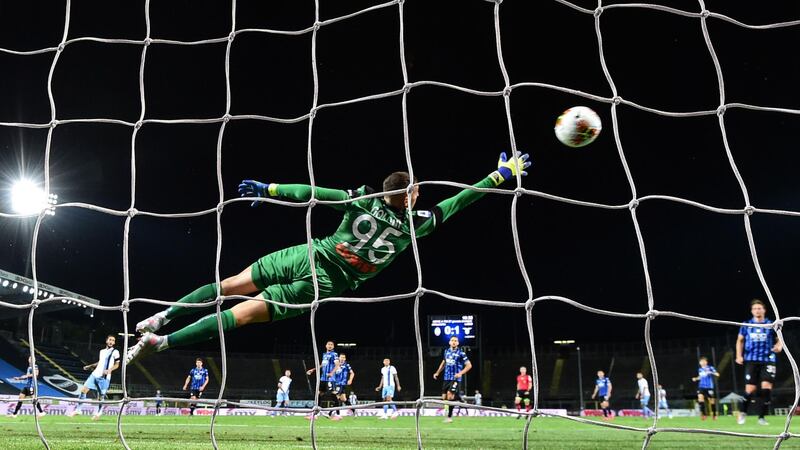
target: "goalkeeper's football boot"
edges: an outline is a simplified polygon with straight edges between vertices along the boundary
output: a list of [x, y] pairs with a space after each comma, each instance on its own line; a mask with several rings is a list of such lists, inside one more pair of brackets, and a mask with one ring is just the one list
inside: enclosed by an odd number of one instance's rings
[[169, 322], [169, 319], [166, 318], [163, 313], [159, 313], [137, 323], [136, 327], [136, 331], [141, 333], [145, 333], [149, 332], [152, 333], [158, 330]]
[[153, 333], [148, 332], [143, 335], [137, 344], [128, 349], [126, 357], [126, 364], [130, 364], [135, 361], [154, 352], [159, 351], [166, 347], [166, 336], [159, 336]]

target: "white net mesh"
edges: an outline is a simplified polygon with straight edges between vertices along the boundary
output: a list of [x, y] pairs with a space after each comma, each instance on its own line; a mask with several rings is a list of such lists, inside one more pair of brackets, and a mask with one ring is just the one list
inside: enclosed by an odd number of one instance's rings
[[[67, 0], [62, 39], [57, 46], [25, 51], [0, 48], [0, 52], [18, 55], [53, 54], [47, 85], [51, 120], [47, 123], [0, 122], [0, 126], [47, 129], [44, 170], [45, 192], [50, 193], [50, 154], [53, 132], [59, 125], [81, 122], [117, 124], [131, 129], [131, 200], [128, 210], [116, 210], [85, 203], [64, 203], [56, 208], [82, 208], [125, 218], [122, 242], [123, 254], [124, 298], [119, 306], [99, 306], [79, 299], [66, 297], [38, 298], [37, 242], [45, 211], [39, 215], [34, 230], [31, 253], [31, 265], [34, 283], [32, 302], [22, 305], [0, 302], [3, 308], [29, 309], [28, 328], [31, 355], [35, 360], [33, 322], [36, 309], [41, 303], [68, 300], [95, 309], [121, 312], [125, 326], [124, 349], [128, 348], [128, 313], [132, 303], [172, 305], [177, 303], [148, 298], [130, 298], [129, 259], [129, 234], [131, 221], [138, 215], [178, 219], [215, 214], [217, 234], [215, 280], [218, 287], [221, 280], [219, 267], [222, 248], [222, 214], [225, 207], [234, 202], [253, 199], [224, 199], [222, 176], [222, 143], [227, 124], [233, 120], [253, 120], [286, 123], [308, 122], [307, 163], [311, 187], [315, 186], [312, 139], [315, 116], [322, 109], [401, 95], [405, 155], [409, 174], [413, 173], [406, 98], [414, 88], [425, 85], [456, 90], [470, 95], [503, 97], [512, 152], [517, 150], [510, 103], [513, 91], [527, 87], [544, 88], [604, 103], [610, 107], [614, 140], [630, 187], [631, 199], [627, 204], [615, 205], [582, 201], [523, 188], [518, 175], [516, 189], [477, 189], [471, 186], [446, 180], [424, 181], [417, 185], [440, 185], [513, 196], [510, 210], [513, 240], [517, 261], [529, 295], [525, 302], [510, 302], [461, 297], [424, 288], [416, 237], [412, 226], [412, 246], [417, 275], [417, 289], [412, 292], [382, 297], [358, 298], [320, 298], [315, 265], [311, 263], [316, 299], [309, 305], [286, 304], [268, 300], [283, 307], [309, 309], [315, 361], [319, 365], [315, 318], [320, 305], [331, 302], [383, 302], [414, 298], [414, 320], [419, 367], [419, 396], [415, 402], [396, 402], [416, 407], [417, 446], [422, 449], [423, 444], [419, 421], [421, 408], [427, 404], [468, 406], [462, 403], [424, 400], [423, 351], [419, 314], [421, 296], [429, 293], [458, 302], [525, 310], [533, 367], [533, 411], [527, 414], [523, 447], [528, 448], [528, 431], [533, 417], [549, 415], [539, 410], [539, 373], [537, 369], [532, 312], [536, 302], [556, 301], [596, 314], [643, 320], [645, 324], [644, 338], [651, 368], [653, 385], [659, 385], [657, 365], [651, 342], [650, 323], [660, 316], [738, 327], [741, 323], [655, 309], [645, 247], [636, 212], [640, 202], [656, 200], [676, 202], [715, 213], [742, 216], [753, 264], [776, 319], [773, 324], [760, 326], [773, 328], [781, 340], [783, 325], [800, 317], [781, 318], [778, 307], [763, 275], [754, 241], [750, 218], [754, 214], [800, 216], [800, 212], [757, 208], [750, 203], [747, 187], [740, 174], [725, 132], [725, 112], [731, 107], [799, 115], [800, 110], [736, 103], [726, 103], [723, 73], [707, 28], [709, 18], [724, 21], [739, 27], [759, 30], [800, 25], [800, 20], [762, 25], [749, 25], [706, 9], [704, 1], [698, 0], [698, 11], [688, 11], [648, 3], [601, 5], [592, 10], [561, 0], [556, 2], [584, 14], [593, 15], [601, 65], [612, 94], [606, 97], [552, 84], [529, 82], [511, 83], [503, 57], [500, 16], [501, 0], [492, 0], [497, 58], [505, 86], [500, 91], [483, 91], [431, 80], [410, 82], [406, 65], [404, 37], [404, 0], [394, 0], [328, 20], [320, 21], [319, 0], [315, 0], [315, 22], [302, 30], [236, 29], [236, 0], [231, 1], [231, 28], [228, 36], [195, 41], [166, 40], [151, 37], [150, 0], [145, 1], [146, 36], [141, 40], [82, 37], [68, 39], [71, 1]], [[629, 209], [640, 252], [646, 284], [647, 312], [634, 314], [595, 308], [562, 296], [533, 297], [532, 284], [523, 260], [517, 224], [517, 207], [520, 196], [533, 196], [580, 206], [616, 210]], [[665, 111], [641, 105], [625, 99], [619, 93], [604, 58], [601, 25], [602, 12], [616, 8], [649, 9], [698, 21], [717, 75], [720, 105], [715, 109], [685, 112]], [[661, 195], [639, 196], [620, 141], [617, 109], [620, 104], [654, 114], [674, 117], [717, 116], [728, 160], [744, 197], [744, 206], [737, 209], [718, 208], [683, 198]], [[162, 214], [136, 210], [136, 136], [143, 126], [154, 123], [167, 124], [195, 123], [220, 124], [216, 152], [216, 170], [219, 198], [216, 208], [180, 214]], [[400, 27], [399, 44], [403, 85], [392, 91], [326, 104], [318, 104], [317, 35], [320, 28], [380, 9], [397, 7]], [[313, 73], [313, 102], [308, 113], [298, 117], [286, 118], [257, 115], [231, 115], [230, 53], [237, 37], [245, 33], [265, 33], [287, 35], [311, 35], [311, 61]], [[109, 45], [141, 45], [141, 59], [139, 67], [139, 90], [140, 114], [136, 122], [105, 118], [59, 119], [52, 89], [53, 75], [61, 55], [70, 45], [82, 41], [92, 41]], [[224, 116], [208, 119], [146, 119], [144, 74], [150, 45], [196, 46], [226, 42], [225, 64], [226, 98]], [[659, 427], [657, 410], [650, 427], [636, 427], [592, 421], [577, 417], [560, 417], [565, 420], [639, 432], [644, 435], [643, 448], [647, 448], [656, 432], [703, 433], [758, 438], [775, 439], [774, 448], [796, 434], [789, 432], [792, 414], [787, 415], [783, 432], [775, 435], [700, 429]], [[219, 313], [225, 301], [252, 298], [244, 296], [220, 296], [219, 291], [215, 302], [203, 304], [181, 304], [182, 307], [216, 307], [222, 362], [222, 375], [219, 393], [215, 400], [196, 400], [215, 407], [211, 422], [211, 441], [216, 449], [215, 421], [220, 406], [234, 405], [273, 410], [279, 409], [230, 402], [225, 399], [227, 367], [225, 338]], [[311, 213], [316, 204], [342, 203], [312, 199], [299, 204], [266, 197], [257, 200], [284, 206], [306, 208], [306, 238], [311, 249]], [[797, 407], [800, 396], [800, 373], [789, 348], [784, 347], [793, 372], [795, 396], [791, 411]], [[104, 403], [125, 405], [131, 401], [155, 399], [130, 397], [126, 387], [127, 365], [122, 365], [123, 399]], [[123, 408], [119, 408], [116, 433], [124, 447], [128, 448], [122, 426]], [[310, 426], [313, 448], [317, 446], [316, 421], [312, 419]], [[51, 447], [36, 418], [36, 429], [45, 447]], [[55, 397], [38, 396], [35, 381], [33, 401]], [[316, 407], [305, 412], [329, 411], [337, 409]], [[19, 218], [24, 216], [0, 212], [0, 217]], [[472, 408], [503, 411], [498, 408], [468, 405]], [[355, 407], [370, 408], [381, 403]], [[314, 254], [309, 250], [308, 256], [313, 262]], [[368, 196], [383, 196], [385, 191]], [[319, 405], [318, 392], [314, 403]], [[317, 388], [320, 382], [317, 370]]]

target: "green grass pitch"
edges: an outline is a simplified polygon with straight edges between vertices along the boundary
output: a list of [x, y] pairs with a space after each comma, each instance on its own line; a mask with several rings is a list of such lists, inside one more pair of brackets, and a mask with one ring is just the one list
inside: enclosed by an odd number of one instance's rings
[[[517, 449], [522, 447], [524, 421], [511, 418], [456, 418], [452, 424], [443, 424], [441, 418], [423, 417], [421, 421], [423, 443], [426, 449]], [[317, 424], [317, 442], [320, 449], [408, 449], [417, 448], [414, 418], [402, 417], [396, 420], [379, 420], [373, 417], [347, 417], [337, 423], [323, 418]], [[215, 433], [221, 449], [265, 449], [310, 448], [309, 422], [301, 417], [219, 417]], [[181, 417], [125, 416], [122, 422], [127, 443], [134, 449], [181, 450], [210, 448], [209, 416]], [[577, 423], [559, 418], [535, 418], [532, 423], [529, 439], [531, 449], [641, 449], [644, 434]], [[116, 417], [105, 417], [94, 423], [87, 417], [48, 416], [41, 419], [42, 429], [53, 449], [102, 449], [123, 448], [116, 435]], [[768, 449], [773, 447], [775, 439], [740, 438], [710, 435], [660, 432], [654, 435], [650, 449]], [[746, 425], [738, 426], [732, 417], [724, 417], [715, 422], [689, 418], [661, 419], [659, 426], [700, 428], [759, 433], [779, 434], [782, 430], [784, 417], [769, 417], [770, 426], [758, 426], [751, 417]], [[0, 417], [0, 446], [3, 450], [43, 448], [36, 432], [32, 417], [22, 416], [15, 419]], [[640, 427], [647, 427], [652, 422], [637, 418], [618, 418], [612, 423]], [[800, 449], [800, 439], [791, 439], [784, 442], [781, 448]], [[800, 432], [800, 423], [791, 430]]]

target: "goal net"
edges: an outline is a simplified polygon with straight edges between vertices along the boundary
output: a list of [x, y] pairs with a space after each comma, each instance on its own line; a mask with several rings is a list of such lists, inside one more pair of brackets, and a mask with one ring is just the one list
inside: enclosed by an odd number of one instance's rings
[[[605, 104], [612, 123], [606, 123], [605, 139], [613, 139], [629, 188], [630, 200], [624, 204], [604, 204], [528, 189], [519, 174], [512, 189], [481, 189], [451, 180], [426, 180], [408, 185], [406, 193], [423, 184], [478, 190], [494, 196], [510, 196], [510, 233], [527, 298], [516, 301], [470, 298], [427, 288], [423, 282], [423, 268], [412, 224], [412, 250], [417, 276], [416, 290], [377, 297], [344, 297], [320, 298], [315, 265], [311, 264], [317, 298], [309, 305], [295, 305], [266, 300], [285, 308], [308, 309], [316, 365], [320, 363], [316, 322], [320, 309], [333, 302], [389, 302], [413, 299], [416, 342], [419, 363], [417, 400], [396, 403], [417, 409], [417, 446], [423, 448], [419, 417], [424, 406], [467, 405], [424, 398], [426, 384], [420, 308], [422, 296], [431, 294], [454, 301], [514, 311], [526, 317], [533, 381], [533, 410], [524, 414], [527, 420], [522, 445], [527, 449], [530, 423], [549, 414], [541, 409], [533, 312], [538, 302], [556, 301], [594, 314], [627, 318], [642, 323], [654, 387], [659, 385], [658, 365], [651, 342], [650, 324], [660, 316], [739, 328], [743, 323], [658, 309], [651, 282], [645, 241], [637, 217], [637, 208], [644, 202], [663, 201], [674, 202], [713, 213], [741, 216], [754, 267], [776, 320], [768, 326], [783, 340], [782, 326], [797, 317], [783, 317], [761, 270], [751, 222], [753, 214], [800, 216], [799, 212], [755, 207], [751, 202], [747, 187], [737, 165], [736, 154], [726, 135], [726, 112], [737, 108], [781, 114], [800, 114], [800, 110], [731, 102], [726, 101], [725, 78], [707, 23], [718, 20], [745, 29], [760, 30], [799, 26], [799, 21], [752, 26], [707, 9], [702, 0], [693, 11], [646, 3], [599, 4], [591, 9], [567, 1], [557, 0], [560, 5], [593, 20], [599, 54], [585, 60], [599, 62], [611, 95], [600, 95], [564, 86], [528, 80], [512, 80], [503, 57], [505, 38], [501, 13], [509, 2], [497, 0], [482, 4], [493, 23], [497, 65], [505, 85], [492, 91], [435, 80], [414, 80], [409, 75], [406, 44], [405, 13], [409, 0], [395, 0], [373, 5], [351, 13], [323, 20], [320, 14], [320, 0], [314, 1], [315, 21], [299, 29], [237, 28], [237, 0], [230, 1], [230, 28], [228, 34], [208, 39], [186, 41], [167, 39], [151, 34], [150, 0], [145, 0], [143, 15], [147, 33], [140, 39], [121, 39], [86, 36], [70, 37], [72, 1], [66, 0], [62, 40], [37, 49], [0, 48], [2, 54], [30, 57], [52, 56], [46, 85], [51, 120], [42, 123], [0, 122], [0, 127], [24, 128], [48, 130], [44, 155], [44, 192], [53, 191], [51, 148], [57, 128], [73, 123], [103, 123], [125, 128], [130, 134], [130, 199], [128, 208], [114, 209], [90, 203], [61, 203], [55, 209], [82, 208], [124, 219], [124, 230], [121, 238], [124, 295], [119, 305], [96, 305], [80, 299], [58, 296], [41, 299], [37, 266], [43, 256], [36, 247], [49, 211], [38, 213], [29, 257], [34, 283], [31, 301], [23, 306], [0, 301], [0, 307], [28, 309], [28, 334], [32, 359], [36, 359], [33, 323], [37, 308], [44, 303], [68, 300], [95, 309], [120, 312], [125, 326], [124, 349], [132, 345], [128, 318], [131, 309], [141, 304], [175, 305], [167, 300], [131, 297], [130, 264], [131, 224], [141, 217], [178, 218], [210, 216], [216, 219], [216, 261], [214, 277], [218, 286], [221, 280], [220, 262], [223, 245], [223, 212], [232, 204], [253, 199], [225, 198], [223, 186], [222, 162], [238, 156], [224, 154], [222, 142], [232, 121], [259, 121], [280, 124], [307, 124], [306, 160], [310, 184], [317, 187], [314, 132], [317, 115], [328, 109], [398, 97], [401, 105], [398, 115], [402, 118], [402, 145], [408, 172], [414, 180], [414, 147], [407, 100], [420, 87], [455, 91], [458, 95], [502, 98], [508, 140], [512, 153], [525, 148], [518, 148], [512, 102], [517, 92], [533, 88]], [[535, 197], [582, 207], [626, 212], [629, 216], [640, 254], [646, 289], [637, 313], [597, 308], [563, 295], [534, 296], [532, 279], [523, 257], [517, 216], [521, 199]], [[604, 17], [623, 9], [672, 15], [694, 23], [700, 28], [718, 83], [718, 104], [703, 110], [680, 112], [663, 110], [637, 103], [624, 97], [626, 86], [616, 84], [614, 70], [607, 65], [603, 46]], [[730, 170], [738, 183], [744, 202], [736, 208], [723, 208], [680, 197], [663, 195], [640, 196], [625, 154], [617, 113], [622, 106], [648, 113], [676, 118], [716, 116]], [[214, 208], [183, 213], [160, 213], [139, 209], [137, 201], [137, 143], [141, 130], [154, 125], [166, 126], [176, 124], [217, 124], [215, 163], [218, 200]], [[260, 34], [309, 37], [313, 86], [311, 106], [304, 114], [294, 117], [232, 113], [231, 53], [243, 35]], [[398, 57], [402, 82], [390, 90], [333, 102], [321, 103], [317, 49], [321, 29], [391, 9], [395, 11], [399, 26]], [[140, 50], [138, 71], [139, 115], [135, 122], [108, 117], [62, 118], [52, 90], [61, 55], [73, 51], [75, 44], [87, 41], [111, 47], [132, 46]], [[149, 53], [154, 46], [207, 46], [224, 45], [225, 110], [222, 116], [198, 119], [162, 117], [150, 119], [147, 114], [145, 72], [150, 60]], [[646, 448], [656, 433], [703, 433], [774, 439], [775, 449], [794, 434], [789, 431], [791, 413], [787, 415], [783, 432], [776, 435], [702, 429], [678, 429], [658, 424], [658, 411], [648, 426], [637, 427], [592, 421], [581, 417], [561, 417], [557, 419], [640, 432]], [[216, 449], [215, 421], [221, 407], [238, 406], [276, 411], [280, 408], [240, 404], [226, 399], [227, 362], [225, 336], [220, 315], [224, 305], [250, 297], [218, 295], [211, 307], [216, 308], [222, 361], [222, 378], [217, 399], [197, 399], [196, 403], [214, 406], [210, 439]], [[306, 202], [290, 202], [264, 197], [257, 201], [288, 207], [305, 208], [305, 234], [310, 249], [312, 242], [312, 213], [316, 205], [337, 203], [313, 198]], [[121, 366], [123, 397], [106, 403], [120, 405], [116, 433], [124, 446], [128, 448], [123, 430], [124, 406], [135, 400], [156, 400], [129, 396], [126, 384], [129, 367]], [[795, 388], [800, 387], [800, 372], [789, 348], [783, 348], [791, 366]], [[340, 408], [321, 408], [317, 392], [314, 408], [304, 411], [315, 414]], [[29, 216], [0, 211], [0, 217], [21, 220]], [[37, 431], [44, 445], [49, 448], [47, 437], [36, 418]], [[310, 421], [312, 444], [316, 449], [316, 418]], [[508, 412], [496, 407], [468, 405], [473, 408]], [[33, 399], [57, 399], [39, 395], [34, 387]], [[796, 409], [800, 392], [796, 392], [791, 411]], [[208, 308], [208, 304], [181, 305], [187, 307]], [[359, 408], [373, 408], [383, 403], [355, 406]], [[386, 191], [369, 195], [380, 198]]]

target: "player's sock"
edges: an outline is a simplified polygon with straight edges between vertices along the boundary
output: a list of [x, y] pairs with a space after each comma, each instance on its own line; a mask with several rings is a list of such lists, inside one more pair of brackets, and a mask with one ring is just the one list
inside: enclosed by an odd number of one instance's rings
[[753, 393], [745, 393], [744, 398], [743, 411], [746, 415], [751, 413], [751, 405], [753, 402]]
[[603, 416], [608, 418], [609, 414], [608, 408], [602, 408]]
[[40, 403], [38, 401], [34, 403], [39, 412], [42, 413], [44, 412]]
[[[216, 283], [212, 283], [200, 287], [178, 300], [178, 303], [191, 303], [191, 304], [211, 301], [216, 298], [217, 292]], [[180, 316], [191, 314], [195, 312], [195, 308], [188, 308], [175, 305], [168, 308], [164, 311], [164, 317], [169, 320], [173, 319]]]
[[712, 416], [717, 416], [717, 408], [716, 403], [710, 403], [710, 407]]
[[[104, 406], [103, 403], [98, 403], [98, 408], [95, 415], [99, 416], [101, 413], [103, 406]], [[102, 395], [98, 397], [98, 401], [103, 402], [105, 399], [105, 395]]]
[[22, 401], [20, 399], [16, 405], [15, 409], [13, 414], [16, 415], [19, 411], [22, 405]]
[[452, 418], [453, 412], [455, 408], [455, 407], [451, 405], [451, 406], [448, 407], [448, 418]]
[[390, 406], [395, 413], [397, 412], [397, 408], [396, 404], [392, 403]]
[[516, 404], [516, 409], [519, 411], [521, 411], [521, 404], [519, 403]]
[[81, 401], [86, 399], [86, 393], [81, 392], [81, 393], [79, 396], [79, 400], [76, 405], [75, 410], [78, 410], [83, 402]]
[[383, 407], [383, 411], [384, 415], [387, 415], [388, 413], [388, 405], [384, 405]]
[[[163, 348], [189, 345], [209, 340], [218, 337], [218, 328], [216, 314], [209, 314], [196, 322], [168, 335], [165, 344], [156, 350], [158, 351], [165, 349]], [[231, 310], [226, 310], [221, 312], [222, 330], [229, 330], [236, 327], [236, 320]]]
[[762, 389], [761, 393], [762, 401], [761, 407], [760, 409], [759, 418], [763, 418], [764, 416], [768, 414], [771, 401], [771, 389]]
[[706, 414], [705, 404], [704, 400], [703, 402], [698, 401], [698, 405], [701, 416], [705, 416]]

